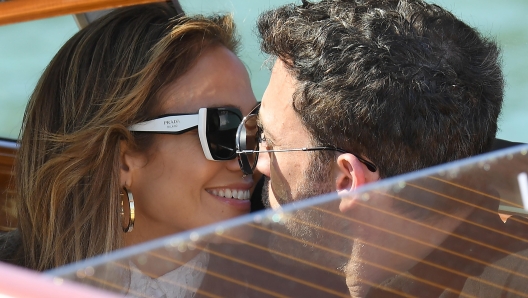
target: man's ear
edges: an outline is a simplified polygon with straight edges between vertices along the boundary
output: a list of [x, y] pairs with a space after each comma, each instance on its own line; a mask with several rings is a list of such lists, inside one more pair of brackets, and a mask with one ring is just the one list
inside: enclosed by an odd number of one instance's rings
[[375, 177], [371, 177], [371, 174], [367, 167], [352, 154], [348, 153], [338, 155], [337, 160], [336, 190], [339, 195], [343, 195], [341, 201], [339, 208], [341, 212], [345, 212], [353, 207], [355, 199], [348, 196], [344, 195], [371, 181]]
[[353, 155], [348, 153], [338, 155], [336, 163], [337, 163], [336, 188], [338, 193], [348, 192], [355, 189], [361, 185], [365, 184], [364, 168], [362, 163]]

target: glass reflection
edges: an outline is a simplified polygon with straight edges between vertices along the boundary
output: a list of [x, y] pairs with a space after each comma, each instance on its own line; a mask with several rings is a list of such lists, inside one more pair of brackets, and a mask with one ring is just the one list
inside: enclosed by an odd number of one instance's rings
[[[268, 210], [190, 232], [158, 240], [48, 272], [52, 275], [106, 289], [131, 297], [151, 297], [148, 289], [134, 283], [134, 274], [138, 272], [149, 276], [171, 297], [181, 289], [191, 290], [198, 297], [350, 297], [350, 292], [367, 297], [437, 297], [442, 295], [488, 297], [523, 297], [528, 295], [528, 224], [518, 177], [528, 171], [528, 145], [509, 149], [381, 181], [342, 197], [328, 195], [303, 201], [276, 211]], [[155, 272], [175, 269], [187, 271], [187, 276], [203, 278], [175, 279], [170, 274], [159, 276]], [[353, 204], [352, 208], [342, 209], [343, 204]], [[189, 262], [189, 255], [201, 256]]]

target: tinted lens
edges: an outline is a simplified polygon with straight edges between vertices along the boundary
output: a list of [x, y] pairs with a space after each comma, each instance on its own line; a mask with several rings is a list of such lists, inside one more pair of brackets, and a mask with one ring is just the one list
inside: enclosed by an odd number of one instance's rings
[[[238, 146], [239, 151], [248, 150], [253, 150], [258, 151], [259, 147], [260, 129], [257, 124], [257, 119], [258, 114], [251, 114], [245, 118], [240, 126], [237, 138]], [[242, 153], [239, 157], [239, 162], [241, 167], [244, 174], [251, 174], [256, 165], [258, 158], [258, 153]], [[253, 112], [258, 113], [258, 110]]]
[[238, 127], [242, 120], [242, 115], [240, 111], [236, 109], [224, 108], [220, 108], [216, 109], [208, 109], [206, 124], [207, 122], [206, 133], [208, 146], [212, 156], [216, 160], [227, 160], [235, 158], [236, 154], [236, 135]]

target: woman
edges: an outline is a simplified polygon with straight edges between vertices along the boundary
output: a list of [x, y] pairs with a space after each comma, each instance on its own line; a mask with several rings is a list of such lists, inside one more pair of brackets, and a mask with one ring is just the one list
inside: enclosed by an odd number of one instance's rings
[[160, 3], [118, 9], [82, 29], [64, 45], [46, 68], [29, 101], [25, 115], [16, 167], [18, 230], [3, 236], [2, 260], [37, 270], [45, 270], [142, 242], [205, 225], [249, 212], [249, 197], [254, 184], [253, 177], [243, 177], [234, 154], [235, 132], [242, 115], [247, 114], [256, 103], [246, 70], [234, 53], [237, 46], [233, 22], [229, 17], [191, 18], [179, 16], [172, 3]]

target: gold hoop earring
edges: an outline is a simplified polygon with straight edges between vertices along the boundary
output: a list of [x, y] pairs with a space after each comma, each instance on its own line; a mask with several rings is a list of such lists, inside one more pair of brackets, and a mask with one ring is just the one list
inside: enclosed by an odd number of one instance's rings
[[[129, 214], [128, 219], [128, 223], [126, 226], [122, 224], [123, 232], [127, 233], [132, 231], [134, 227], [135, 215], [135, 209], [133, 197], [132, 193], [125, 188], [123, 188], [124, 191], [127, 198], [128, 204], [128, 208]], [[121, 200], [121, 216], [123, 220], [123, 224], [125, 222], [125, 218], [124, 205], [123, 200]], [[123, 193], [121, 193], [121, 196], [123, 196]]]

